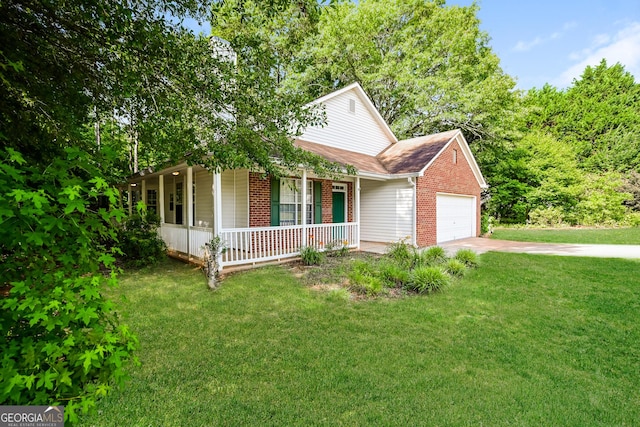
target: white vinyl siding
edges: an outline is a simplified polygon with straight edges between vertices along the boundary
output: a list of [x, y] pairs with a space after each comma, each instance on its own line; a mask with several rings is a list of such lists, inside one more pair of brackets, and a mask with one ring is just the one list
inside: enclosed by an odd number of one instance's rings
[[195, 220], [194, 225], [198, 227], [213, 227], [213, 221], [214, 215], [213, 211], [212, 176], [207, 170], [194, 171], [194, 176], [193, 180], [195, 184]]
[[437, 243], [443, 242], [475, 236], [476, 222], [476, 202], [475, 197], [447, 194], [437, 194], [436, 199], [437, 233]]
[[222, 228], [233, 228], [248, 227], [249, 220], [248, 217], [248, 170], [228, 170], [221, 173], [222, 206]]
[[[355, 90], [350, 90], [334, 98], [329, 99], [324, 103], [327, 120], [325, 127], [308, 127], [299, 139], [364, 154], [375, 156], [389, 146], [391, 142], [374, 116], [373, 116]], [[355, 103], [353, 113], [350, 112], [350, 103]]]
[[407, 238], [411, 241], [413, 222], [413, 188], [404, 178], [403, 180], [381, 181], [361, 180], [361, 193], [360, 197], [361, 211], [360, 217], [361, 231], [361, 240], [377, 242], [392, 242]]
[[[175, 224], [176, 191], [175, 190], [176, 182], [177, 180], [175, 176], [169, 175], [165, 175], [164, 182], [164, 199], [165, 221], [166, 223]], [[171, 200], [171, 195], [173, 195], [173, 200]], [[171, 206], [174, 209], [170, 210]]]
[[249, 174], [248, 170], [237, 170], [234, 172], [235, 182], [235, 201], [236, 227], [249, 227]]

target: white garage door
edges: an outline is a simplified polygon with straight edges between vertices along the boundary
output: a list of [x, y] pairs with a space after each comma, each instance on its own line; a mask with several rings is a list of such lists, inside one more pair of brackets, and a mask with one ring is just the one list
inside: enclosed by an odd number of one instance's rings
[[438, 243], [475, 236], [476, 222], [476, 206], [475, 197], [452, 195], [438, 194], [436, 200], [437, 230], [437, 241]]

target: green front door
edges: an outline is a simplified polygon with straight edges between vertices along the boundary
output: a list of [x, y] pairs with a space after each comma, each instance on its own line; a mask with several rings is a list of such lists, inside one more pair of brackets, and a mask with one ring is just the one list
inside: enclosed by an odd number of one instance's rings
[[332, 192], [332, 198], [333, 210], [332, 208], [333, 216], [333, 223], [340, 223], [345, 222], [345, 193], [341, 192]]

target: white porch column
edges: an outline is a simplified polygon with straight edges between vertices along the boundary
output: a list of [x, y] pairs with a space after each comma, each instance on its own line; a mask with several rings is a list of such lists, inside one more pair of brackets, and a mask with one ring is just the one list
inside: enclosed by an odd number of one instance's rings
[[187, 224], [188, 228], [194, 226], [193, 215], [193, 174], [192, 167], [187, 167], [187, 178], [186, 187], [187, 185], [186, 194], [186, 204]]
[[308, 239], [307, 226], [307, 174], [306, 169], [303, 169], [302, 175], [301, 192], [302, 203], [301, 210], [302, 219], [301, 223], [302, 225], [303, 241], [305, 247], [309, 245]]
[[355, 201], [354, 207], [355, 213], [356, 231], [357, 248], [360, 249], [360, 231], [361, 227], [360, 220], [360, 180], [359, 176], [356, 176], [355, 181], [354, 195]]
[[220, 234], [222, 227], [222, 214], [221, 210], [222, 206], [221, 183], [221, 178], [220, 173], [217, 172], [213, 174], [213, 185], [212, 189], [213, 195], [213, 204], [214, 202], [213, 210], [214, 214], [213, 223], [213, 229], [214, 237]]
[[[222, 211], [221, 213], [222, 205], [221, 182], [221, 176], [219, 172], [215, 172], [213, 175], [212, 189], [213, 197], [213, 237], [215, 238], [220, 236], [222, 228]], [[222, 254], [218, 252], [216, 263], [220, 272], [223, 270], [222, 261]]]
[[160, 223], [163, 224], [165, 223], [165, 218], [164, 191], [164, 177], [163, 175], [159, 175], [158, 179], [159, 183], [159, 192], [158, 196], [159, 210]]
[[132, 191], [133, 193], [132, 187], [133, 189], [132, 184], [129, 184], [127, 191], [128, 209], [128, 213], [130, 217], [132, 214]]
[[187, 230], [187, 249], [188, 259], [190, 259], [192, 251], [191, 244], [191, 235], [190, 230], [193, 225], [193, 174], [192, 167], [187, 167], [186, 188], [186, 195], [184, 203], [186, 204], [186, 214], [187, 218], [186, 222]]
[[140, 192], [141, 192], [140, 199], [145, 205], [146, 206], [147, 205], [146, 188], [146, 181], [144, 178], [141, 183]]

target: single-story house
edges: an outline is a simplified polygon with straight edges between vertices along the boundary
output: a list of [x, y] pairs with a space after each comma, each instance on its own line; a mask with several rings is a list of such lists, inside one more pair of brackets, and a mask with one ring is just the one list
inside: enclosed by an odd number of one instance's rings
[[184, 163], [158, 171], [139, 173], [129, 180], [129, 207], [135, 200], [143, 200], [161, 219], [160, 233], [170, 250], [192, 257], [202, 257], [204, 244], [217, 234], [227, 247], [220, 260], [222, 267], [282, 259], [299, 255], [301, 247], [312, 245], [320, 249], [330, 246], [359, 248], [362, 242], [391, 242], [403, 240], [420, 247], [480, 235], [480, 193], [487, 185], [461, 131], [456, 130], [405, 140], [398, 140], [359, 84], [355, 83], [314, 101], [325, 106], [327, 121], [325, 127], [310, 127], [294, 143], [329, 160], [354, 166], [358, 173], [334, 179], [317, 176], [302, 168], [296, 176], [275, 180], [251, 170], [228, 170], [218, 173]]

